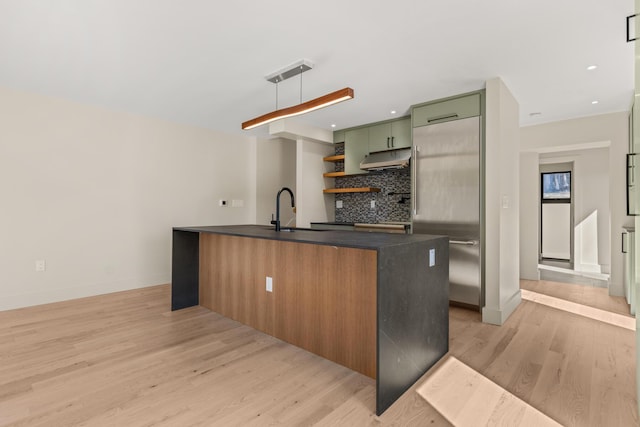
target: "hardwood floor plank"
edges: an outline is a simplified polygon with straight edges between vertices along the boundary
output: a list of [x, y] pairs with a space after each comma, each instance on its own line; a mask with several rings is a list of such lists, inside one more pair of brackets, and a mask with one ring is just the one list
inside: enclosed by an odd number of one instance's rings
[[445, 361], [439, 365], [435, 369], [417, 390], [422, 397], [436, 408], [453, 424], [457, 426], [507, 425], [523, 425], [522, 420], [525, 416], [537, 420], [537, 427], [558, 425], [555, 422], [506, 390], [452, 356], [447, 356]]
[[[560, 386], [560, 377], [564, 364], [565, 356], [552, 350], [548, 350], [539, 375], [528, 402], [533, 406], [537, 408], [549, 408], [554, 402], [559, 400]], [[548, 410], [544, 413], [550, 413]]]
[[[442, 360], [380, 417], [375, 416], [375, 383], [372, 379], [198, 306], [170, 312], [169, 287], [165, 285], [11, 311], [0, 312], [0, 426], [147, 426], [278, 425], [439, 426], [460, 425], [541, 425], [542, 413], [566, 426], [630, 426], [638, 423], [635, 389], [635, 335], [633, 331], [530, 301], [524, 301], [502, 327], [482, 323], [479, 312], [450, 307], [450, 351], [448, 355], [476, 372], [471, 383], [453, 372], [435, 385], [439, 394], [432, 403], [463, 403], [455, 416], [448, 419], [416, 391], [443, 367]], [[624, 315], [625, 303], [596, 289], [523, 281], [523, 288]], [[498, 391], [487, 386], [488, 379], [494, 380]]]

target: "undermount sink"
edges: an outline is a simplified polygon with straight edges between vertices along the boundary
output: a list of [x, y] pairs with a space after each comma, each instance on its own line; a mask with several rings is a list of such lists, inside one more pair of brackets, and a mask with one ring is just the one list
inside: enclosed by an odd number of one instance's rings
[[[313, 232], [320, 231], [327, 231], [325, 230], [308, 228], [300, 227], [282, 227], [280, 231], [281, 232], [285, 232], [306, 231], [315, 231]], [[264, 228], [268, 230], [275, 231], [275, 227], [273, 226], [264, 226]]]
[[310, 228], [296, 227], [282, 227], [280, 231], [285, 232], [304, 231], [326, 231], [324, 230], [314, 229]]

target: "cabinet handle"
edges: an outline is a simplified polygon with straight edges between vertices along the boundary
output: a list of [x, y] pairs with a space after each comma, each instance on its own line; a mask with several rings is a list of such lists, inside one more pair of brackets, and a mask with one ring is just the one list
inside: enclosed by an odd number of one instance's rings
[[392, 136], [391, 139], [391, 148], [395, 147], [394, 146], [394, 138], [396, 137]]
[[390, 148], [390, 139], [391, 138], [387, 137], [387, 148]]
[[638, 39], [637, 34], [634, 34], [635, 37], [634, 38], [630, 38], [630, 21], [631, 19], [636, 17], [640, 14], [635, 14], [633, 15], [627, 16], [626, 21], [626, 38], [627, 42], [629, 42], [634, 41]]
[[442, 116], [440, 116], [429, 119], [428, 120], [429, 123], [436, 121], [453, 118], [459, 117], [457, 113], [450, 113]]

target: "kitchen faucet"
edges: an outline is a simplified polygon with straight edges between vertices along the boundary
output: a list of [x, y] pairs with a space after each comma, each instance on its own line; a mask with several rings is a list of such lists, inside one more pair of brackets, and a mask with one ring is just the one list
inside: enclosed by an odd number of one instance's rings
[[271, 224], [275, 224], [275, 231], [281, 231], [280, 218], [280, 196], [283, 191], [287, 191], [290, 195], [291, 199], [291, 207], [295, 210], [295, 204], [294, 195], [291, 189], [287, 187], [283, 187], [282, 189], [278, 191], [276, 198], [276, 216], [275, 221], [272, 216]]

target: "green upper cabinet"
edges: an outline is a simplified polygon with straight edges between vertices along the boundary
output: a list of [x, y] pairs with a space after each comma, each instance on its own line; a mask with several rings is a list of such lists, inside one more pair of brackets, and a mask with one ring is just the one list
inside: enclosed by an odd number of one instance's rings
[[473, 94], [446, 100], [438, 101], [417, 106], [412, 109], [413, 127], [417, 127], [470, 117], [481, 116], [481, 95], [478, 93]]
[[391, 133], [392, 139], [391, 143], [393, 149], [400, 148], [404, 148], [411, 147], [412, 143], [411, 117], [406, 117], [406, 118], [395, 121], [391, 123], [392, 130]]
[[364, 174], [368, 172], [360, 169], [360, 161], [368, 154], [369, 128], [364, 127], [345, 131], [344, 147], [345, 151], [344, 168], [345, 174], [349, 175], [354, 174]]
[[333, 142], [336, 143], [340, 143], [345, 141], [345, 131], [343, 130], [333, 131]]
[[374, 152], [409, 147], [411, 146], [411, 122], [410, 118], [405, 118], [375, 125], [369, 127], [369, 152]]
[[636, 101], [632, 107], [631, 114], [630, 139], [629, 153], [640, 153], [640, 101], [640, 96], [636, 94], [635, 99]]
[[374, 152], [378, 151], [389, 150], [390, 148], [391, 127], [390, 123], [384, 123], [369, 127], [369, 140], [368, 142], [369, 152]]

